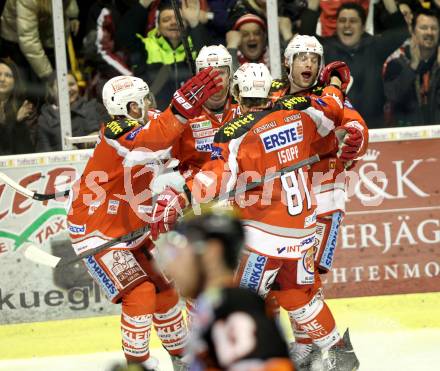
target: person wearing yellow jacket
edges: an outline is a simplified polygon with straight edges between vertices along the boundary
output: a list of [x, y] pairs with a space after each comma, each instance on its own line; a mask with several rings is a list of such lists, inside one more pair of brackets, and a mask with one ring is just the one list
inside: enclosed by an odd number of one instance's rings
[[[156, 98], [158, 109], [163, 110], [168, 104], [173, 92], [191, 75], [183, 45], [181, 41], [181, 33], [171, 3], [165, 0], [160, 2], [155, 28], [145, 33], [148, 18], [150, 1], [140, 1], [124, 14], [120, 22], [116, 35], [116, 42], [120, 45], [124, 45], [128, 52], [130, 66], [135, 76], [140, 77], [148, 83]], [[183, 18], [188, 27], [188, 41], [194, 60], [201, 47], [207, 43], [206, 35], [209, 34], [203, 24], [199, 23], [197, 9], [182, 9]]]

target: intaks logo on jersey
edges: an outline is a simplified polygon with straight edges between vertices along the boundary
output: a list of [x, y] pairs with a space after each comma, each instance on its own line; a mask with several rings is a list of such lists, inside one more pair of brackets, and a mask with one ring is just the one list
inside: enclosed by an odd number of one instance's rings
[[68, 229], [70, 233], [80, 235], [84, 235], [86, 231], [86, 225], [77, 225], [72, 223], [68, 223]]
[[308, 246], [309, 248], [312, 243], [313, 243], [315, 239], [315, 235], [306, 238], [301, 241], [300, 244], [296, 245], [292, 245], [279, 247], [276, 248], [278, 256], [279, 255], [284, 253], [288, 254], [289, 253], [299, 253], [303, 250]]
[[117, 214], [117, 213], [119, 207], [120, 201], [116, 200], [109, 200], [108, 204], [107, 213], [108, 214], [113, 214], [113, 215]]
[[195, 142], [195, 149], [200, 152], [211, 152], [212, 148], [212, 145], [214, 137], [208, 137], [206, 138], [196, 139]]
[[204, 130], [212, 128], [212, 124], [210, 120], [205, 120], [207, 121], [202, 121], [189, 124], [191, 125], [192, 132], [193, 131], [197, 131]]
[[299, 121], [270, 130], [260, 135], [266, 153], [275, 151], [288, 146], [299, 142], [303, 140], [303, 132], [302, 123]]

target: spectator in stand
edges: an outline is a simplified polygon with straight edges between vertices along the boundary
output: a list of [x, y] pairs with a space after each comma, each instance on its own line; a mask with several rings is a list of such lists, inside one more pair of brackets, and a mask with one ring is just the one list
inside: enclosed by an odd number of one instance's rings
[[[402, 15], [398, 10], [395, 0], [382, 0], [390, 15], [389, 29], [382, 34], [373, 36], [365, 32], [366, 13], [363, 7], [356, 3], [345, 3], [338, 9], [336, 33], [333, 37], [319, 38], [324, 47], [324, 57], [326, 63], [340, 60], [346, 62], [355, 81], [349, 92], [348, 96], [352, 104], [364, 118], [370, 128], [382, 127], [384, 123], [383, 107], [385, 102], [382, 74], [382, 68], [383, 64], [392, 51], [399, 47], [408, 36], [408, 31], [406, 23]], [[314, 30], [316, 25], [309, 27]]]
[[[211, 31], [212, 39], [209, 45], [214, 45], [221, 44], [226, 45], [226, 41], [225, 36], [227, 32], [231, 30], [231, 22], [229, 16], [230, 12], [235, 4], [237, 0], [208, 0], [209, 12], [204, 14], [202, 12], [202, 17], [206, 17], [207, 25], [208, 29]], [[209, 13], [212, 14], [208, 16]]]
[[9, 59], [0, 59], [0, 128], [1, 132], [0, 141], [0, 155], [28, 153], [32, 153], [35, 149], [30, 128], [33, 121], [36, 115], [36, 110], [31, 102], [22, 99], [22, 82], [20, 79], [18, 69], [14, 62]]
[[[249, 13], [255, 14], [264, 19], [266, 19], [266, 0], [238, 0], [232, 9], [229, 16], [230, 16], [231, 22], [228, 29], [230, 29], [235, 22], [242, 16]], [[307, 7], [307, 0], [280, 0], [278, 3], [278, 13], [280, 18], [287, 18], [291, 21], [290, 26], [296, 21], [299, 20], [302, 13]]]
[[421, 0], [398, 0], [398, 6], [400, 11], [403, 15], [408, 25], [409, 31], [412, 34], [412, 24], [413, 14], [418, 12], [423, 9], [426, 9], [434, 11], [439, 15], [440, 13], [440, 0], [431, 0], [427, 1]]
[[[168, 105], [174, 91], [180, 87], [191, 75], [175, 14], [169, 1], [161, 1], [158, 8], [157, 26], [145, 35], [144, 30], [146, 26], [149, 12], [148, 8], [152, 0], [141, 0], [122, 17], [117, 33], [117, 40], [120, 45], [125, 44], [128, 50], [131, 68], [135, 76], [143, 78], [149, 85], [156, 98], [159, 111], [165, 109]], [[187, 29], [189, 34], [188, 40], [194, 60], [202, 46], [206, 44], [206, 29], [199, 19], [200, 13], [199, 0], [186, 0], [182, 5], [182, 16], [188, 25]]]
[[[37, 82], [36, 85], [30, 85], [28, 94], [38, 96], [41, 92], [41, 86], [38, 82], [45, 79], [50, 76], [54, 69], [54, 45], [51, 0], [7, 0], [1, 18], [1, 22], [0, 35], [2, 39], [2, 47], [1, 56], [6, 56], [13, 59], [24, 73], [23, 78], [27, 81]], [[65, 12], [65, 18], [66, 36], [71, 29], [76, 34], [79, 29], [79, 23], [77, 19], [79, 11], [76, 0], [63, 0]]]
[[438, 124], [440, 120], [440, 61], [439, 38], [439, 19], [437, 13], [431, 10], [421, 9], [414, 16], [412, 22], [412, 37], [408, 40], [388, 58], [384, 66], [384, 82], [386, 98], [390, 108], [390, 124], [400, 126], [432, 124]]
[[[88, 101], [79, 94], [79, 89], [76, 81], [73, 75], [69, 74], [68, 79], [69, 97], [71, 113], [71, 118], [72, 136], [82, 136], [97, 133], [102, 123], [109, 121], [109, 117], [103, 105], [99, 103], [94, 99]], [[57, 99], [57, 84], [56, 75], [54, 74], [48, 78], [48, 93], [47, 102], [42, 106], [40, 115], [38, 120], [37, 135], [37, 152], [41, 152], [58, 151], [62, 150], [61, 131], [58, 102]], [[86, 147], [78, 145], [80, 149]]]
[[[309, 25], [317, 24], [318, 18], [320, 22], [320, 26], [318, 34], [323, 37], [328, 37], [333, 36], [336, 30], [337, 16], [337, 12], [341, 5], [348, 2], [357, 3], [363, 7], [366, 13], [368, 13], [370, 2], [370, 0], [359, 0], [355, 1], [351, 0], [334, 0], [330, 1], [308, 0], [307, 9], [302, 13], [301, 20], [306, 26]], [[310, 34], [314, 33], [316, 29], [311, 30], [301, 27], [300, 33], [304, 33], [306, 32]]]
[[[245, 0], [238, 0], [236, 4], [230, 13], [230, 18], [232, 22], [231, 30], [226, 33], [226, 45], [233, 58], [233, 70], [235, 70], [244, 63], [263, 63], [270, 68], [267, 34], [266, 15], [266, 0], [249, 1]], [[293, 37], [293, 23], [298, 19], [305, 7], [305, 1], [296, 0], [291, 2], [284, 1], [280, 1], [278, 5], [279, 9], [278, 26], [279, 26], [281, 50], [284, 50], [288, 43]]]
[[249, 13], [240, 17], [235, 23], [231, 31], [226, 34], [227, 48], [233, 59], [233, 72], [241, 65], [248, 62], [263, 63], [269, 67], [269, 55], [265, 20], [254, 14]]
[[123, 46], [117, 44], [115, 40], [116, 30], [119, 26], [120, 20], [125, 13], [135, 3], [131, 0], [97, 0], [91, 7], [88, 14], [86, 36], [83, 41], [83, 53], [87, 63], [93, 66], [94, 71], [87, 87], [88, 95], [97, 98], [100, 102], [102, 95], [102, 88], [106, 81], [113, 77], [120, 75], [132, 75], [129, 65], [127, 53], [122, 50]]
[[398, 5], [400, 11], [404, 17], [406, 22], [408, 26], [411, 33], [411, 28], [413, 13], [414, 4], [414, 0], [400, 0]]
[[[290, 1], [282, 0], [278, 2], [278, 20], [280, 35], [281, 49], [285, 48], [294, 35], [294, 31], [303, 11], [306, 9], [307, 1], [303, 0], [298, 0]], [[229, 15], [230, 23], [229, 29], [235, 29], [237, 23], [242, 17], [250, 14], [258, 16], [266, 22], [266, 0], [238, 0]]]

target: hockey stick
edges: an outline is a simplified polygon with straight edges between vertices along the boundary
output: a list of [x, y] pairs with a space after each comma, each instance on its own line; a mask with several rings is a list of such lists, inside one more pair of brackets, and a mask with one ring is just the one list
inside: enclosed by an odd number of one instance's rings
[[[0, 172], [0, 180], [9, 186], [14, 189], [19, 193], [29, 198], [33, 199], [37, 201], [45, 201], [62, 197], [68, 196], [70, 192], [70, 188], [64, 191], [60, 191], [52, 194], [45, 194], [34, 192], [22, 186], [9, 177], [5, 173]], [[164, 165], [166, 170], [177, 166], [173, 160], [174, 159], [169, 159]]]
[[[75, 257], [69, 258], [60, 258], [50, 254], [40, 249], [30, 242], [25, 249], [24, 255], [28, 259], [41, 264], [49, 266], [53, 268], [72, 264], [80, 261], [83, 259], [96, 254], [119, 243], [129, 242], [136, 239], [149, 232], [150, 229], [149, 224], [134, 231], [109, 241], [93, 249], [87, 251]], [[291, 166], [283, 168], [279, 171], [275, 172], [263, 177], [260, 181], [251, 182], [242, 187], [238, 188], [215, 197], [212, 201], [226, 200], [253, 189], [267, 182], [269, 182], [285, 174], [299, 169], [305, 166], [309, 166], [321, 160], [317, 154]]]
[[188, 66], [190, 71], [192, 75], [195, 75], [196, 73], [195, 63], [191, 52], [191, 49], [188, 42], [188, 35], [185, 28], [179, 7], [176, 0], [171, 0], [171, 4], [173, 8], [176, 18], [177, 23], [180, 31], [181, 39], [187, 59]]
[[39, 201], [45, 201], [62, 197], [68, 196], [70, 191], [69, 189], [51, 194], [43, 194], [32, 191], [22, 186], [13, 180], [4, 173], [0, 172], [0, 179], [6, 184], [14, 189], [19, 193], [29, 198]]

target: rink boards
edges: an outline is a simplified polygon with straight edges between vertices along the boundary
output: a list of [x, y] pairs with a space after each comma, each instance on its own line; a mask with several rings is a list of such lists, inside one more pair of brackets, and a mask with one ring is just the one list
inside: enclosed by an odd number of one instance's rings
[[[337, 298], [440, 291], [440, 263], [438, 246], [440, 242], [440, 187], [438, 181], [440, 170], [440, 126], [428, 126], [403, 129], [370, 130], [371, 142], [368, 152], [350, 175], [348, 186], [347, 214], [339, 235], [334, 269], [326, 278], [326, 296]], [[80, 264], [61, 270], [55, 270], [26, 261], [20, 252], [26, 240], [34, 242], [49, 252], [61, 256], [73, 254], [66, 234], [65, 211], [66, 200], [55, 200], [43, 203], [27, 199], [0, 183], [0, 261], [2, 265], [0, 272], [0, 323], [36, 322], [116, 314], [120, 308], [108, 304], [106, 300]], [[0, 170], [24, 186], [42, 193], [51, 193], [56, 189], [62, 188], [81, 171], [90, 155], [91, 150], [82, 150], [31, 155], [0, 157]]]

